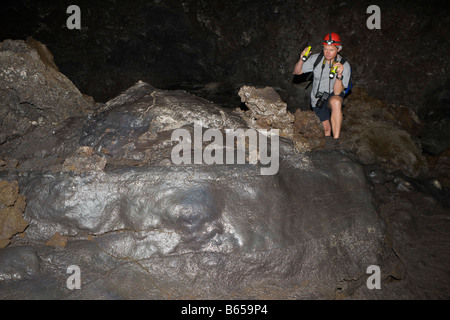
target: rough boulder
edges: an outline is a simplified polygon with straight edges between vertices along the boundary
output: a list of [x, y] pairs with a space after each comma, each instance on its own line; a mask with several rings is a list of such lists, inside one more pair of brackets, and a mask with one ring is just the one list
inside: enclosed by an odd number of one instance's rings
[[[383, 247], [384, 225], [373, 205], [371, 192], [363, 168], [349, 157], [337, 152], [298, 153], [290, 141], [282, 138], [279, 145], [280, 168], [275, 175], [260, 175], [260, 164], [188, 165], [173, 165], [170, 158], [171, 151], [178, 142], [171, 139], [173, 131], [181, 127], [193, 133], [193, 123], [200, 123], [204, 128], [231, 129], [248, 128], [239, 115], [229, 110], [225, 111], [205, 100], [186, 93], [159, 90], [140, 82], [107, 104], [78, 127], [79, 146], [64, 160], [54, 163], [51, 170], [42, 170], [37, 161], [27, 161], [39, 169], [19, 174], [9, 170], [8, 179], [17, 178], [22, 192], [28, 198], [24, 218], [29, 224], [25, 236], [16, 239], [14, 246], [5, 249], [2, 273], [8, 278], [7, 266], [17, 263], [17, 254], [36, 263], [36, 271], [22, 276], [34, 280], [18, 284], [11, 280], [2, 281], [2, 286], [28, 292], [25, 297], [46, 296], [38, 280], [45, 276], [47, 285], [55, 290], [48, 296], [79, 298], [93, 297], [124, 298], [333, 298], [365, 293], [366, 267], [372, 264], [383, 265], [388, 275], [394, 257]], [[58, 272], [70, 265], [78, 265], [83, 273], [83, 290], [72, 292], [60, 284]], [[103, 158], [106, 164], [97, 170], [67, 170], [67, 163], [75, 159], [91, 159], [91, 164]], [[73, 131], [66, 138], [72, 140]], [[87, 162], [79, 162], [82, 169]], [[54, 151], [63, 150], [56, 145]]]

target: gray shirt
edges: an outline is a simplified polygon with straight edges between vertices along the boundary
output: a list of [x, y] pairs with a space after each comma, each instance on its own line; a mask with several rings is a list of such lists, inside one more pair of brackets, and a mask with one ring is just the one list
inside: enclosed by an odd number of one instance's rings
[[[319, 88], [319, 92], [326, 92], [330, 93], [333, 92], [333, 87], [336, 80], [336, 76], [332, 79], [329, 78], [330, 68], [329, 64], [325, 60], [325, 65], [322, 74], [322, 68], [324, 57], [316, 67], [313, 74], [313, 87], [311, 91], [311, 104], [314, 108], [318, 99], [315, 97]], [[303, 73], [307, 73], [313, 71], [313, 67], [319, 52], [310, 56], [307, 61], [303, 62], [302, 71]], [[351, 73], [351, 69], [350, 65], [347, 60], [343, 65], [344, 67], [343, 76], [343, 80], [342, 80], [344, 88], [348, 88]], [[339, 61], [343, 58], [339, 54], [337, 57], [337, 61]]]

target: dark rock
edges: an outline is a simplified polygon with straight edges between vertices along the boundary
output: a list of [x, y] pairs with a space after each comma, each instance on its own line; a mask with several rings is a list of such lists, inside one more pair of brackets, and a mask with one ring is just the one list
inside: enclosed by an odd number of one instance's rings
[[388, 171], [400, 170], [405, 174], [412, 177], [425, 176], [428, 172], [428, 164], [425, 157], [422, 153], [421, 146], [417, 138], [409, 132], [416, 130], [412, 128], [420, 127], [420, 122], [412, 111], [408, 110], [401, 111], [397, 106], [389, 105], [382, 101], [369, 96], [362, 90], [354, 90], [355, 92], [346, 100], [343, 112], [344, 116], [341, 133], [341, 140], [345, 150], [351, 151], [363, 164], [378, 164]]
[[432, 169], [436, 176], [442, 186], [446, 188], [450, 188], [450, 148], [449, 148], [439, 156], [436, 160], [433, 165], [433, 169]]
[[2, 249], [0, 251], [0, 280], [2, 283], [10, 281], [30, 280], [40, 275], [40, 259], [37, 254], [35, 249], [31, 246], [21, 246], [19, 247], [14, 247]]
[[119, 96], [105, 104], [103, 108], [85, 124], [79, 141], [80, 145], [92, 147], [94, 151], [102, 155], [106, 155], [107, 165], [116, 165], [145, 166], [150, 164], [155, 165], [171, 165], [169, 159], [172, 147], [177, 143], [171, 140], [172, 130], [195, 124], [203, 127], [222, 130], [228, 128], [245, 128], [245, 122], [230, 110], [223, 109], [206, 100], [181, 91], [168, 91], [156, 89], [145, 83], [139, 82]]
[[[75, 263], [87, 276], [82, 284], [83, 290], [72, 295], [63, 286], [48, 296], [68, 297], [181, 298], [188, 296], [199, 298], [263, 297], [284, 298], [333, 298], [347, 296], [360, 292], [364, 295], [365, 268], [372, 264], [379, 264], [388, 269], [395, 259], [383, 246], [384, 225], [377, 214], [362, 166], [346, 156], [336, 152], [298, 153], [289, 140], [281, 139], [279, 146], [279, 171], [274, 175], [261, 175], [261, 164], [191, 165], [173, 165], [170, 156], [175, 143], [171, 139], [173, 130], [191, 127], [195, 122], [207, 128], [228, 129], [247, 128], [244, 121], [230, 110], [224, 111], [209, 102], [186, 93], [158, 90], [144, 83], [139, 83], [105, 105], [89, 119], [81, 120], [85, 124], [80, 134], [80, 148], [67, 157], [89, 158], [104, 152], [107, 163], [103, 170], [86, 172], [57, 170], [49, 171], [36, 170], [18, 174], [10, 171], [9, 175], [17, 175], [22, 191], [27, 198], [27, 205], [24, 215], [29, 224], [25, 237], [15, 239], [14, 246], [24, 243], [33, 244], [39, 255], [53, 257], [43, 260], [41, 268], [51, 284], [57, 276], [53, 273]], [[61, 246], [38, 245], [54, 242], [55, 234], [68, 240]], [[109, 275], [130, 282], [118, 284], [102, 274], [106, 264]], [[98, 266], [79, 258], [92, 255]], [[77, 242], [79, 253], [77, 259], [72, 252]], [[39, 285], [30, 283], [32, 293], [39, 289]], [[87, 245], [93, 252], [82, 252]], [[55, 145], [55, 150], [63, 149]]]
[[447, 77], [445, 82], [436, 86], [426, 94], [426, 102], [418, 111], [421, 118], [424, 124], [420, 136], [420, 141], [425, 152], [434, 156], [438, 156], [450, 148], [450, 134], [448, 129], [450, 125], [450, 79]]
[[[409, 178], [398, 171], [389, 174], [381, 169], [367, 167], [379, 213], [386, 225], [386, 234], [385, 243], [398, 258], [397, 263], [392, 265], [392, 269], [385, 273], [386, 277], [385, 284], [389, 285], [389, 293], [392, 298], [427, 299], [446, 299], [449, 295], [450, 281], [447, 268], [445, 266], [450, 260], [449, 252], [446, 248], [450, 245], [448, 199], [440, 202], [438, 199], [444, 195], [445, 191], [435, 179], [421, 181]], [[377, 292], [371, 292], [373, 298], [383, 298], [383, 288]], [[407, 286], [409, 294], [403, 291], [402, 286]], [[434, 285], [430, 286], [434, 279], [440, 279]]]
[[92, 107], [70, 80], [55, 69], [51, 55], [44, 55], [48, 52], [46, 47], [35, 41], [30, 42], [6, 40], [0, 43], [0, 62], [2, 66], [9, 66], [0, 70], [0, 98], [2, 102], [0, 112], [2, 124], [3, 141], [21, 136], [32, 130], [37, 126], [52, 126], [63, 121], [67, 118], [82, 114], [84, 110]]
[[103, 156], [101, 157], [97, 155], [93, 155], [92, 147], [80, 147], [77, 151], [75, 155], [66, 159], [63, 164], [63, 171], [88, 172], [98, 171], [102, 171], [106, 164], [106, 158]]
[[[295, 290], [290, 288], [291, 297], [311, 297], [334, 298], [336, 288], [342, 279], [362, 279], [366, 265], [381, 263], [383, 256], [383, 225], [377, 216], [361, 167], [345, 157], [336, 153], [311, 155], [286, 155], [279, 173], [274, 176], [260, 176], [257, 169], [246, 166], [200, 167], [158, 167], [129, 170], [122, 169], [104, 173], [81, 175], [35, 173], [22, 177], [21, 183], [29, 200], [25, 216], [30, 223], [27, 233], [28, 241], [35, 242], [49, 239], [56, 232], [74, 237], [93, 236], [93, 242], [104, 252], [118, 259], [134, 261], [151, 268], [151, 274], [161, 282], [181, 280], [179, 268], [167, 270], [163, 267], [170, 261], [175, 265], [188, 263], [186, 259], [194, 254], [203, 259], [190, 261], [191, 267], [183, 272], [184, 281], [194, 297], [206, 297], [218, 288], [235, 287], [238, 291], [251, 284], [263, 286], [255, 296], [261, 297], [268, 292], [263, 285], [271, 278], [271, 287], [277, 282], [310, 282], [309, 288]], [[234, 262], [245, 259], [237, 266], [223, 260], [229, 254]], [[208, 267], [208, 275], [201, 271], [210, 259], [217, 261]], [[164, 298], [160, 293], [154, 297], [143, 292], [141, 297]], [[326, 175], [317, 168], [326, 167], [331, 169]], [[226, 290], [222, 297], [229, 297]], [[174, 292], [178, 299], [181, 292]]]
[[[0, 153], [4, 160], [0, 170], [29, 170], [38, 169], [37, 163], [42, 167], [48, 168], [54, 165], [60, 166], [64, 158], [75, 151], [79, 138], [79, 131], [82, 127], [84, 118], [88, 112], [94, 112], [96, 106], [92, 99], [80, 93], [70, 80], [59, 72], [53, 61], [52, 55], [44, 45], [32, 39], [25, 41], [18, 41], [6, 40], [0, 43], [0, 58], [2, 66], [6, 66], [0, 72], [0, 114], [2, 130], [0, 140], [1, 146]], [[36, 162], [36, 158], [41, 159]]]
[[450, 117], [446, 117], [448, 118], [443, 118], [437, 121], [431, 122], [426, 125], [422, 131], [420, 141], [423, 148], [427, 153], [437, 156], [441, 154], [447, 150], [450, 146], [450, 136], [447, 129], [450, 127]]
[[293, 133], [293, 137], [295, 145], [298, 150], [302, 152], [317, 149], [324, 147], [324, 130], [323, 125], [313, 111], [302, 111], [299, 109], [297, 109], [294, 115]]

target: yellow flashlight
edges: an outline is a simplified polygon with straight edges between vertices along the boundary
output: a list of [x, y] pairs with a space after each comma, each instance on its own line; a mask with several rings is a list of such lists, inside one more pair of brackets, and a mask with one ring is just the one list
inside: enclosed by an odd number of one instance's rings
[[302, 55], [302, 60], [305, 61], [307, 60], [311, 49], [311, 46], [308, 46], [307, 50], [303, 56]]
[[333, 66], [330, 71], [329, 78], [332, 79], [335, 77], [338, 66]]

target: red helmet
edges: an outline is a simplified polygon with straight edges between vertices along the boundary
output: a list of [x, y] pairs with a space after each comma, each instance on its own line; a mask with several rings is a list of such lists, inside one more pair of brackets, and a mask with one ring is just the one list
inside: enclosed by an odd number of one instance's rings
[[329, 33], [325, 35], [325, 36], [322, 43], [324, 45], [335, 45], [339, 46], [342, 45], [340, 36], [336, 33]]

